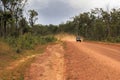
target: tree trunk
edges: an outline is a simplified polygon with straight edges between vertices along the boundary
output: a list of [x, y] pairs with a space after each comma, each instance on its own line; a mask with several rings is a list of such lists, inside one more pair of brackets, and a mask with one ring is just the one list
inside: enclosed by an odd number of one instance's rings
[[4, 19], [4, 38], [6, 38], [7, 34], [6, 22], [6, 19]]

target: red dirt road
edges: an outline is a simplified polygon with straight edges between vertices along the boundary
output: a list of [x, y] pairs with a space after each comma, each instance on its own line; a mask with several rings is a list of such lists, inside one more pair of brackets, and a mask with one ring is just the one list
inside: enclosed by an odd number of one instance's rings
[[84, 42], [80, 43], [74, 42], [66, 42], [67, 46], [66, 47], [65, 60], [66, 70], [65, 77], [66, 75], [66, 80], [120, 80], [120, 46], [110, 45], [101, 44], [93, 43]]
[[25, 80], [120, 80], [120, 46], [109, 44], [111, 45], [105, 44], [86, 42], [82, 42], [82, 43], [71, 41], [65, 41], [64, 50], [61, 44], [60, 46], [59, 44], [49, 46], [44, 54], [37, 57], [35, 62], [31, 64], [31, 66], [27, 73]]
[[64, 70], [65, 72], [64, 63], [64, 51], [61, 45], [60, 44], [57, 44], [53, 45], [49, 45], [46, 50], [44, 54], [37, 56], [35, 61], [31, 64], [30, 69], [28, 69], [25, 76], [25, 80], [64, 80]]

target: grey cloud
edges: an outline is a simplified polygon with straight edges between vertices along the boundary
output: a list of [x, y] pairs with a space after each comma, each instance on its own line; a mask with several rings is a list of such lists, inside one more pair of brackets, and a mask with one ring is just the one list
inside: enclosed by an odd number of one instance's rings
[[48, 6], [39, 10], [40, 16], [42, 16], [46, 22], [47, 21], [49, 23], [59, 23], [65, 19], [68, 18], [75, 13], [75, 10], [68, 4], [64, 2], [57, 0], [58, 1], [53, 0], [55, 1], [51, 1], [48, 5]]
[[99, 7], [106, 7], [106, 5], [109, 1], [110, 4], [110, 7], [113, 7], [118, 5], [120, 1], [118, 0], [115, 1], [111, 0], [30, 0], [29, 5], [28, 4], [27, 9], [35, 9], [39, 14], [39, 18], [38, 23], [47, 24], [58, 24], [69, 19], [71, 17], [75, 16], [75, 15], [80, 13], [81, 12], [88, 11], [92, 8]]

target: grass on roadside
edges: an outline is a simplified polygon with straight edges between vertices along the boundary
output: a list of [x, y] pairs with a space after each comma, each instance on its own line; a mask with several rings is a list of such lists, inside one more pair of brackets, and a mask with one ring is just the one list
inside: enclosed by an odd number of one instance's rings
[[33, 60], [34, 62], [34, 58], [35, 57], [31, 58], [24, 62], [20, 64], [15, 68], [12, 70], [5, 70], [4, 73], [2, 73], [1, 79], [4, 80], [24, 80], [24, 76], [26, 68], [27, 67], [29, 67], [32, 62]]
[[[1, 68], [0, 75], [0, 79], [3, 80], [24, 80], [24, 78], [25, 70], [29, 67], [32, 62], [33, 60], [34, 62], [34, 58], [35, 56], [32, 55], [36, 55], [42, 54], [47, 46], [47, 44], [45, 45], [40, 45], [36, 46], [34, 50], [27, 50], [23, 52], [20, 54], [18, 54], [14, 53], [15, 57], [16, 56], [18, 57], [16, 59], [12, 57], [7, 57], [10, 56], [11, 52], [9, 55], [7, 53], [4, 57], [6, 57], [3, 59], [5, 59], [5, 60], [2, 59], [0, 59], [0, 65], [1, 63], [0, 68]], [[27, 59], [27, 57], [30, 57], [30, 58]], [[5, 58], [8, 58], [7, 59], [6, 61], [6, 59]], [[3, 57], [3, 55], [1, 56]], [[32, 57], [30, 56], [34, 56]], [[4, 64], [3, 62], [4, 61]], [[24, 62], [21, 62], [22, 61]], [[14, 68], [11, 68], [12, 67]]]
[[17, 65], [15, 68], [8, 70], [7, 67], [16, 65], [16, 62], [14, 65], [13, 63], [18, 61], [22, 59], [23, 58], [27, 58], [25, 57], [35, 55], [43, 53], [45, 49], [48, 44], [48, 43], [55, 42], [57, 39], [52, 36], [43, 36], [45, 37], [34, 36], [30, 34], [26, 34], [17, 38], [9, 37], [5, 39], [0, 39], [0, 80], [24, 80], [24, 76], [26, 68], [30, 66], [29, 65], [33, 62], [31, 61], [34, 61], [34, 57], [26, 60], [26, 61], [23, 62]]

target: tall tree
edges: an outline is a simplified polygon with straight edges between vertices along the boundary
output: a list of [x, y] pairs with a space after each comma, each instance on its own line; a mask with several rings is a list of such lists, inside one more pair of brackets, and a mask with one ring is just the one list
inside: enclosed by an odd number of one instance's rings
[[38, 13], [34, 10], [30, 10], [28, 11], [29, 13], [29, 22], [32, 27], [33, 27], [35, 23], [38, 18], [37, 19]]
[[[7, 20], [8, 16], [7, 18], [8, 14], [8, 11], [10, 16], [11, 14], [11, 18], [12, 22], [16, 25], [16, 30], [17, 32], [19, 18], [22, 16], [22, 12], [24, 11], [22, 11], [27, 1], [28, 0], [1, 0], [1, 1], [3, 5], [4, 11], [3, 9], [3, 13], [4, 27], [4, 35], [6, 38], [7, 30], [7, 24], [8, 18]], [[13, 25], [12, 25], [12, 26], [13, 26]]]

